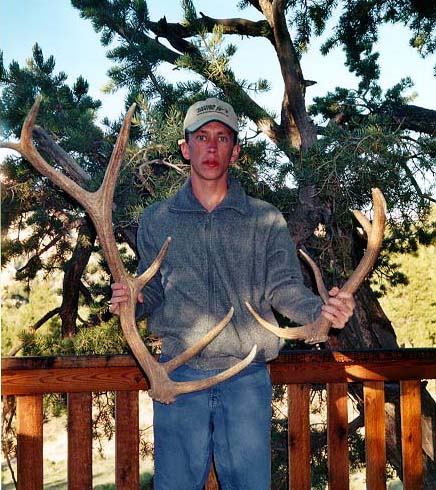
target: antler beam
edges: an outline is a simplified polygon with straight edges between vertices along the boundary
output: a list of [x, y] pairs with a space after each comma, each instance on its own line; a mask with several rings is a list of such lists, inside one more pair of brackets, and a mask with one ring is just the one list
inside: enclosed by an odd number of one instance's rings
[[[341, 289], [342, 291], [354, 294], [363, 282], [373, 267], [378, 256], [383, 239], [386, 217], [386, 203], [383, 195], [379, 188], [371, 189], [374, 206], [374, 216], [372, 224], [358, 209], [352, 212], [363, 228], [367, 235], [367, 246], [363, 257], [357, 267]], [[312, 323], [300, 327], [290, 328], [291, 327], [282, 328], [268, 322], [259, 315], [247, 301], [246, 306], [257, 321], [265, 328], [279, 337], [287, 339], [298, 340], [303, 340], [309, 344], [317, 344], [328, 341], [328, 334], [332, 325], [330, 321], [325, 318], [321, 315]], [[328, 293], [323, 282], [319, 269], [314, 262], [303, 250], [299, 251], [308, 262], [314, 272], [318, 290], [325, 304], [328, 299]]]
[[255, 345], [247, 357], [232, 367], [215, 376], [195, 382], [173, 382], [168, 375], [171, 371], [183, 364], [199, 352], [219, 334], [229, 322], [233, 314], [233, 307], [219, 324], [189, 349], [167, 363], [158, 363], [147, 349], [138, 331], [135, 318], [136, 297], [141, 290], [159, 269], [171, 240], [169, 236], [151, 266], [138, 277], [134, 277], [128, 274], [123, 265], [116, 243], [112, 225], [112, 204], [116, 182], [129, 136], [131, 121], [136, 106], [133, 103], [126, 115], [110, 159], [102, 184], [96, 192], [88, 192], [68, 177], [56, 170], [44, 160], [35, 147], [32, 140], [32, 133], [41, 100], [37, 98], [23, 124], [20, 141], [16, 143], [8, 142], [2, 143], [0, 147], [16, 150], [38, 171], [71, 196], [84, 208], [94, 223], [105, 257], [114, 280], [128, 286], [130, 297], [129, 303], [120, 305], [120, 321], [124, 335], [136, 359], [148, 377], [150, 384], [149, 396], [165, 404], [173, 402], [177, 395], [204, 389], [227, 379], [244, 369], [254, 358], [256, 354]]

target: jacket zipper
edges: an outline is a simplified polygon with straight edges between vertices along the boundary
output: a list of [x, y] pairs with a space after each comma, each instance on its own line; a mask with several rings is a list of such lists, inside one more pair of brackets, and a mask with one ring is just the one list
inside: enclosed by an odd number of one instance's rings
[[213, 315], [214, 303], [214, 287], [213, 272], [212, 249], [212, 225], [213, 217], [212, 213], [208, 213], [206, 216], [205, 236], [206, 242], [206, 253], [207, 271], [208, 303], [208, 322], [209, 330], [211, 327], [211, 319]]

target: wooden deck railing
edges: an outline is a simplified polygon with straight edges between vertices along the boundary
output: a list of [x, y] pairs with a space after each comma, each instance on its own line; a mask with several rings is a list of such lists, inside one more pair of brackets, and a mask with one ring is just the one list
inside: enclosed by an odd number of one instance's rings
[[[327, 384], [328, 446], [328, 470], [329, 488], [336, 490], [349, 489], [347, 383], [363, 383], [365, 411], [366, 483], [368, 490], [386, 489], [385, 411], [384, 382], [398, 381], [400, 386], [403, 480], [403, 490], [418, 490], [423, 488], [421, 413], [421, 379], [436, 379], [436, 349], [407, 349], [388, 351], [294, 352], [283, 354], [269, 366], [273, 384], [285, 384], [288, 388], [288, 430], [289, 486], [291, 490], [310, 490], [310, 443], [309, 420], [310, 384]], [[17, 396], [18, 440], [17, 478], [19, 490], [43, 490], [43, 413], [42, 396], [46, 393], [68, 393], [68, 490], [84, 490], [92, 488], [92, 455], [91, 410], [92, 392], [116, 391], [116, 460], [115, 469], [117, 490], [137, 490], [139, 486], [139, 413], [138, 392], [147, 389], [147, 383], [133, 359], [129, 356], [2, 358], [2, 394]], [[215, 488], [216, 484], [210, 476], [206, 489]]]

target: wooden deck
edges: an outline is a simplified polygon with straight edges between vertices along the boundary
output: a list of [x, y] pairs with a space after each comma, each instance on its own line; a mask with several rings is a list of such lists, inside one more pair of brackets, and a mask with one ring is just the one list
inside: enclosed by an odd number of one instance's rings
[[[421, 405], [421, 379], [436, 379], [436, 349], [403, 349], [390, 351], [344, 351], [340, 352], [318, 351], [295, 351], [283, 354], [269, 366], [273, 383], [287, 385], [288, 407], [288, 429], [289, 489], [294, 490], [310, 490], [310, 445], [309, 416], [311, 384], [325, 384], [327, 388], [328, 444], [328, 470], [329, 488], [336, 490], [347, 490], [349, 486], [348, 415], [347, 393], [350, 383], [361, 383], [363, 387], [365, 412], [366, 478], [368, 490], [386, 489], [385, 398], [384, 382], [398, 382], [400, 386], [403, 480], [403, 490], [418, 490], [423, 488]], [[148, 389], [147, 383], [136, 363], [130, 356], [91, 356], [87, 357], [50, 357], [2, 358], [2, 394], [17, 396], [18, 440], [18, 461], [17, 473], [19, 490], [43, 490], [43, 393], [68, 393], [68, 490], [92, 490], [92, 449], [91, 414], [92, 392], [114, 391], [116, 398], [116, 490], [138, 490], [139, 484], [139, 391]], [[212, 473], [206, 486], [207, 490], [219, 488]]]

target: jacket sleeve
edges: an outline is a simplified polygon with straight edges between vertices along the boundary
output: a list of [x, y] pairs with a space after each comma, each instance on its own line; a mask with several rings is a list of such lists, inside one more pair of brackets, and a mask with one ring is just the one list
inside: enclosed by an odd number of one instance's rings
[[303, 278], [294, 243], [293, 243], [285, 221], [281, 213], [277, 212], [273, 223], [268, 241], [267, 252], [266, 287], [266, 298], [273, 308], [293, 322], [300, 324], [306, 324], [314, 321], [321, 311], [322, 300], [304, 285]]
[[[137, 303], [136, 312], [136, 317], [139, 318], [148, 315], [154, 310], [163, 302], [164, 294], [162, 283], [161, 274], [159, 270], [152, 279], [146, 284], [142, 290], [144, 301], [143, 303]], [[147, 220], [144, 214], [140, 222], [137, 234], [137, 249], [139, 257], [138, 270], [138, 275], [142, 274], [151, 264], [156, 257], [159, 251], [153, 243], [147, 227]]]

